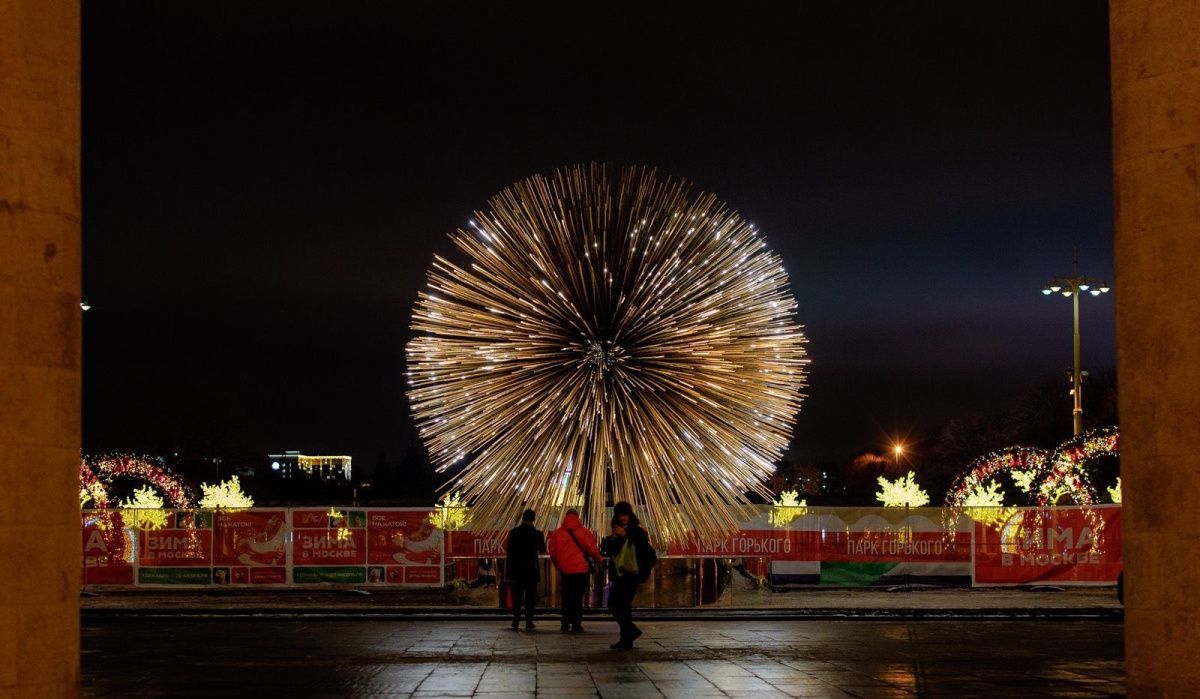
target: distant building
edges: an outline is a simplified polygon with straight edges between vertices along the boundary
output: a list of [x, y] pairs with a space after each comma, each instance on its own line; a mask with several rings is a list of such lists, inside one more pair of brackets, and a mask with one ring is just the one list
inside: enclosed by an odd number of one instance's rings
[[351, 457], [344, 455], [305, 455], [295, 451], [286, 451], [281, 454], [268, 454], [270, 465], [271, 475], [284, 479], [307, 479], [325, 481], [350, 481], [352, 472]]

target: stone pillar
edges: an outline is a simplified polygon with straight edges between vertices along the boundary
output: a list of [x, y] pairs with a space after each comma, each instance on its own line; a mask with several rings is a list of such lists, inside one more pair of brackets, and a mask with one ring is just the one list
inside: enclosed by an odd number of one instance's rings
[[78, 0], [0, 0], [0, 562], [0, 696], [54, 697], [78, 694], [79, 638], [80, 525], [77, 495], [80, 439], [81, 271], [80, 212], [80, 19]]
[[1195, 696], [1200, 679], [1200, 473], [1200, 275], [1200, 0], [1114, 0], [1110, 7], [1115, 203], [1116, 302], [1124, 525], [1127, 688], [1132, 696]]

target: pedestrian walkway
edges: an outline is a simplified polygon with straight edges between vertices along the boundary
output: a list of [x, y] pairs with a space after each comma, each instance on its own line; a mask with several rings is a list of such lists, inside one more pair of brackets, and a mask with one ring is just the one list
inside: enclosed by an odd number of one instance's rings
[[[200, 613], [212, 615], [251, 613], [401, 614], [416, 609], [425, 614], [439, 609], [448, 615], [470, 613], [499, 614], [495, 589], [470, 591], [375, 588], [339, 589], [302, 588], [261, 589], [212, 587], [207, 589], [99, 588], [80, 601], [85, 616]], [[809, 588], [776, 593], [762, 591], [738, 596], [735, 604], [715, 604], [687, 610], [691, 612], [711, 611], [721, 613], [745, 610], [776, 610], [782, 613], [925, 611], [939, 610], [964, 613], [1009, 610], [1041, 614], [1077, 612], [1111, 616], [1121, 612], [1114, 588], [1101, 587], [1054, 588], [1049, 586], [1035, 589], [995, 587], [973, 588], [934, 588], [912, 587], [882, 588]], [[638, 610], [643, 614], [653, 613], [649, 608]]]
[[304, 697], [387, 696], [475, 696], [492, 698], [548, 696], [661, 697], [751, 696], [755, 697], [1056, 696], [1089, 697], [1123, 695], [1122, 624], [1096, 621], [998, 621], [952, 622], [842, 621], [643, 622], [645, 634], [634, 651], [610, 650], [616, 627], [610, 622], [592, 622], [583, 634], [560, 634], [556, 620], [547, 619], [535, 632], [510, 631], [506, 623], [398, 621], [249, 622], [209, 621], [90, 623], [83, 627], [84, 696], [104, 697], [281, 696]]

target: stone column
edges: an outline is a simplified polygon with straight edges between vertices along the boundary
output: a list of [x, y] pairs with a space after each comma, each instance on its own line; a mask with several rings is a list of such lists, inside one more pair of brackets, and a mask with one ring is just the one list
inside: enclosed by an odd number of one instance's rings
[[1123, 496], [1123, 527], [1125, 570], [1127, 688], [1132, 696], [1194, 696], [1200, 682], [1200, 486], [1200, 284], [1200, 4], [1197, 0], [1114, 0], [1110, 7], [1115, 203], [1116, 304]]
[[0, 562], [0, 696], [68, 697], [78, 693], [79, 643], [80, 522], [77, 495], [80, 439], [81, 269], [80, 214], [80, 20], [78, 0], [0, 0]]

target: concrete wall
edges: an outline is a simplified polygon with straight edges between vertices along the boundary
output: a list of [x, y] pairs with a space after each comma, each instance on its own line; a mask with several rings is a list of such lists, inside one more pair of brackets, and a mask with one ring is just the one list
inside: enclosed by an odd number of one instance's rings
[[80, 102], [80, 22], [78, 2], [70, 0], [0, 0], [0, 560], [5, 568], [0, 579], [0, 696], [54, 697], [76, 695], [79, 675], [78, 589], [80, 536], [77, 492], [80, 437]]
[[1200, 687], [1200, 449], [1200, 300], [1200, 186], [1196, 177], [1200, 161], [1200, 0], [1113, 0], [1110, 9], [1114, 142], [1116, 297], [1124, 523], [1127, 685], [1132, 696], [1195, 696]]

